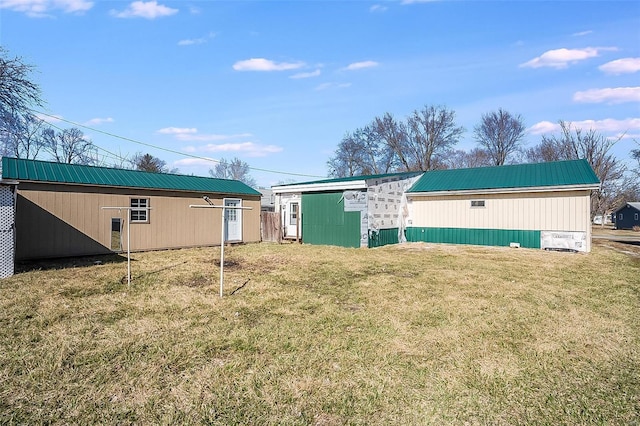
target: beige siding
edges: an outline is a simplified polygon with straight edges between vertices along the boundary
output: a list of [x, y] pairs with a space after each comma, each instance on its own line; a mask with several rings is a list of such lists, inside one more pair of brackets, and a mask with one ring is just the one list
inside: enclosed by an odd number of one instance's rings
[[[492, 194], [472, 196], [464, 195], [439, 196], [435, 197], [410, 196], [409, 211], [410, 226], [421, 227], [444, 227], [490, 229], [540, 230], [559, 231], [577, 231], [590, 232], [590, 191], [573, 191], [569, 192], [552, 192], [508, 194]], [[485, 200], [485, 207], [470, 207], [471, 200]]]
[[[149, 250], [220, 244], [221, 209], [190, 209], [189, 204], [204, 204], [201, 194], [163, 191], [112, 189], [107, 190], [89, 187], [75, 187], [59, 185], [19, 184], [18, 192], [16, 226], [17, 230], [16, 259], [23, 259], [109, 253], [111, 234], [111, 217], [122, 217], [125, 224], [127, 211], [105, 210], [100, 207], [113, 206], [129, 207], [131, 198], [149, 198], [149, 223], [131, 223], [131, 250]], [[260, 240], [260, 196], [252, 196], [243, 198], [243, 205], [253, 209], [243, 211], [243, 242], [256, 242]], [[221, 205], [224, 197], [208, 194], [214, 204]], [[123, 249], [126, 250], [126, 225], [123, 231]]]

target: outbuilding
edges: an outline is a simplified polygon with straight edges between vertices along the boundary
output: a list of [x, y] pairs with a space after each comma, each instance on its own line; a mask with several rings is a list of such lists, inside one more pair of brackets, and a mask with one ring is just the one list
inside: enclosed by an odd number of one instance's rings
[[592, 191], [599, 189], [599, 180], [586, 160], [576, 160], [531, 164], [523, 164], [476, 168], [439, 170], [426, 172], [406, 193], [408, 213], [406, 228], [407, 241], [523, 247], [550, 249], [562, 249], [588, 252], [591, 248], [590, 198]]
[[423, 172], [409, 172], [337, 178], [275, 186], [271, 187], [275, 196], [275, 208], [280, 214], [284, 239], [300, 240], [308, 244], [322, 244], [349, 247], [374, 247], [398, 242], [404, 231], [401, 218], [405, 205], [404, 193]]
[[[122, 237], [130, 218], [131, 251], [140, 251], [216, 245], [226, 242], [260, 242], [260, 193], [240, 181], [181, 175], [66, 164], [3, 157], [2, 162], [2, 182], [10, 182], [15, 188], [15, 260], [92, 255], [126, 251], [127, 239]], [[220, 209], [189, 209], [191, 204], [204, 204], [205, 195], [216, 205], [251, 207], [251, 210], [226, 210], [225, 236], [221, 235], [222, 216]]]
[[614, 212], [612, 216], [615, 224], [616, 229], [632, 229], [635, 227], [640, 227], [640, 202], [627, 202], [627, 203]]

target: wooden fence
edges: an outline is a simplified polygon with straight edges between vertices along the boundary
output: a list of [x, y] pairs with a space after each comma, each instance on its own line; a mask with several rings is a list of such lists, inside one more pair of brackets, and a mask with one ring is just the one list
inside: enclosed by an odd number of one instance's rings
[[262, 241], [276, 242], [280, 243], [282, 239], [282, 231], [281, 227], [280, 214], [277, 212], [266, 212], [262, 211], [261, 214], [261, 237]]

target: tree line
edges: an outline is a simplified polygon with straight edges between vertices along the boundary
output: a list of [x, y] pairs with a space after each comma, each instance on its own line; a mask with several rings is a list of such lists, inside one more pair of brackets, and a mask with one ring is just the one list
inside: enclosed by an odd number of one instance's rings
[[[329, 175], [337, 178], [341, 177], [409, 171], [422, 171], [491, 166], [520, 163], [584, 159], [588, 161], [601, 182], [601, 189], [592, 194], [592, 214], [602, 214], [625, 201], [640, 200], [640, 168], [632, 166], [629, 171], [626, 165], [613, 154], [612, 149], [622, 136], [612, 140], [593, 130], [584, 131], [561, 119], [559, 135], [542, 135], [540, 143], [527, 149], [524, 143], [526, 127], [522, 116], [502, 109], [482, 114], [480, 121], [473, 129], [473, 136], [477, 146], [468, 151], [455, 149], [466, 129], [456, 123], [455, 111], [441, 105], [425, 105], [421, 110], [415, 110], [404, 119], [398, 119], [389, 113], [376, 117], [367, 125], [346, 133], [327, 163]], [[631, 156], [640, 166], [640, 149], [631, 151]]]

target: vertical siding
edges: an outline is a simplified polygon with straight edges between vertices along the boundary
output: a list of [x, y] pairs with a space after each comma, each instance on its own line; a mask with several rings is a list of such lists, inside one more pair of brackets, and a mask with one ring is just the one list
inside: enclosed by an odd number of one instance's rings
[[[506, 194], [493, 194], [473, 196], [440, 196], [436, 197], [412, 196], [409, 207], [411, 226], [420, 227], [492, 229], [507, 229], [577, 231], [589, 232], [590, 226], [590, 219], [589, 215], [590, 197], [589, 191], [571, 191], [573, 192]], [[470, 200], [485, 200], [485, 208], [470, 208]]]
[[410, 227], [406, 231], [406, 237], [408, 241], [416, 242], [420, 241], [438, 243], [463, 244], [497, 246], [508, 246], [512, 243], [519, 243], [521, 247], [532, 248], [540, 248], [541, 244], [540, 235], [540, 231], [496, 229], [447, 228]]
[[[123, 250], [126, 250], [126, 211], [100, 209], [106, 206], [130, 206], [130, 198], [150, 198], [149, 223], [131, 223], [131, 250], [148, 250], [220, 244], [221, 209], [190, 209], [189, 204], [203, 204], [201, 194], [155, 191], [113, 190], [108, 194], [94, 188], [84, 188], [75, 192], [68, 187], [51, 185], [31, 185], [21, 184], [18, 189], [17, 214], [16, 226], [17, 230], [16, 259], [23, 259], [110, 253], [111, 230], [111, 218], [123, 217]], [[253, 209], [243, 211], [243, 242], [260, 242], [260, 202], [258, 196], [243, 200], [243, 205]], [[211, 198], [217, 206], [222, 204], [222, 197]]]
[[302, 194], [302, 238], [304, 243], [333, 245], [347, 247], [360, 247], [360, 212], [345, 212], [342, 197], [342, 192], [331, 192], [333, 193]]
[[398, 236], [399, 228], [392, 228], [390, 229], [381, 229], [376, 232], [369, 232], [368, 248], [379, 247], [391, 244], [399, 244]]

